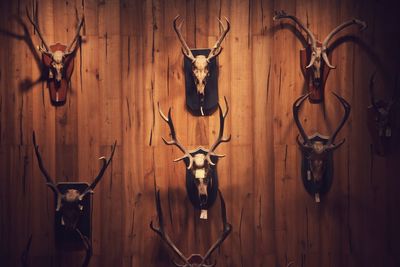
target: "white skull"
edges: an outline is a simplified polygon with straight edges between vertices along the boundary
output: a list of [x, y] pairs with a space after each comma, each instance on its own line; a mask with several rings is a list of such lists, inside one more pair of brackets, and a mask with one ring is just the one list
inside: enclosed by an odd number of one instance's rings
[[63, 58], [64, 60], [64, 52], [60, 51], [56, 51], [52, 53], [52, 66], [56, 71], [56, 81], [59, 82], [62, 80], [62, 73], [64, 65]]
[[314, 79], [319, 80], [320, 80], [322, 75], [321, 74], [321, 68], [322, 52], [322, 48], [320, 47], [316, 47], [314, 51], [313, 49], [312, 56], [313, 57], [315, 57], [315, 59], [312, 66], [314, 75]]
[[204, 55], [198, 55], [192, 63], [192, 69], [195, 82], [198, 94], [204, 95], [205, 88], [207, 80], [207, 78], [209, 75], [209, 71], [208, 67], [209, 63], [207, 59]]

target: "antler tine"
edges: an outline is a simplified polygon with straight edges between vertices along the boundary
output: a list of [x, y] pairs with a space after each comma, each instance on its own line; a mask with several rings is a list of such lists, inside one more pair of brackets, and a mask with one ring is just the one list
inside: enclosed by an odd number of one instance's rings
[[222, 50], [221, 45], [226, 36], [230, 30], [230, 24], [229, 20], [225, 17], [223, 18], [225, 19], [227, 24], [227, 26], [226, 30], [221, 20], [218, 18], [219, 23], [221, 26], [223, 30], [222, 34], [221, 35], [211, 50], [207, 58], [207, 61], [209, 61], [213, 58], [219, 55]]
[[[223, 226], [223, 230], [221, 235], [219, 238], [212, 246], [203, 257], [202, 261], [199, 266], [203, 266], [207, 260], [211, 255], [224, 241], [231, 232], [232, 230], [232, 226], [231, 224], [227, 222], [226, 209], [225, 203], [224, 199], [220, 190], [218, 190], [219, 195], [221, 203], [221, 215]], [[209, 266], [214, 266], [215, 262], [211, 265], [206, 265]]]
[[180, 17], [180, 15], [177, 15], [174, 19], [173, 23], [173, 27], [180, 41], [182, 46], [182, 50], [183, 54], [193, 61], [195, 60], [195, 58], [192, 53], [190, 49], [182, 35], [180, 31], [181, 27], [183, 23], [183, 19], [182, 21], [179, 25], [178, 27], [177, 25], [177, 21]]
[[212, 161], [210, 156], [223, 157], [226, 155], [221, 155], [217, 154], [214, 152], [215, 150], [221, 143], [228, 142], [232, 139], [230, 134], [227, 138], [223, 138], [224, 128], [224, 122], [229, 110], [229, 106], [226, 97], [224, 97], [224, 99], [226, 106], [226, 110], [223, 114], [222, 109], [219, 103], [218, 104], [219, 113], [220, 121], [220, 127], [218, 137], [217, 139], [214, 143], [210, 148], [208, 153], [207, 153], [206, 157], [208, 161], [211, 165], [216, 165]]
[[56, 207], [56, 211], [59, 211], [61, 207], [61, 199], [62, 195], [57, 186], [53, 181], [52, 179], [45, 168], [39, 151], [39, 147], [36, 142], [35, 132], [33, 131], [32, 137], [35, 150], [35, 152], [38, 162], [39, 167], [42, 173], [45, 177], [46, 181], [46, 185], [51, 188], [53, 192], [56, 196], [57, 200]]
[[111, 162], [113, 158], [116, 147], [117, 141], [115, 141], [113, 145], [111, 154], [109, 159], [107, 161], [105, 157], [102, 157], [101, 156], [100, 161], [101, 159], [103, 164], [97, 176], [94, 180], [84, 191], [79, 197], [80, 200], [82, 200], [86, 194], [91, 193], [93, 193], [93, 191], [102, 178], [107, 168]]
[[328, 44], [332, 37], [343, 29], [354, 24], [356, 24], [360, 26], [360, 30], [362, 30], [366, 28], [367, 26], [365, 22], [357, 19], [351, 19], [341, 24], [331, 31], [331, 32], [325, 39], [322, 44], [322, 56], [324, 60], [328, 67], [332, 69], [337, 68], [331, 64], [328, 57], [326, 53]]
[[77, 40], [80, 35], [80, 31], [84, 23], [84, 15], [82, 15], [82, 17], [79, 23], [77, 28], [75, 37], [74, 38], [71, 42], [67, 48], [66, 52], [68, 53], [72, 53], [75, 49], [75, 47], [72, 51], [71, 49], [73, 45]]
[[28, 7], [26, 7], [26, 12], [28, 19], [32, 25], [33, 25], [35, 30], [37, 31], [38, 35], [41, 40], [43, 45], [46, 50], [47, 51], [43, 51], [46, 52], [50, 53], [50, 50], [41, 33], [40, 30], [39, 26], [35, 23], [29, 13]]
[[158, 189], [155, 196], [156, 200], [156, 207], [159, 225], [158, 227], [154, 226], [153, 221], [151, 221], [150, 226], [151, 229], [158, 234], [161, 238], [168, 246], [186, 265], [180, 265], [175, 263], [175, 265], [180, 266], [190, 266], [190, 264], [187, 259], [181, 251], [177, 248], [168, 235], [164, 230], [164, 222], [162, 209], [160, 201], [160, 190]]
[[39, 151], [39, 147], [36, 142], [35, 132], [33, 131], [32, 137], [35, 150], [35, 152], [38, 162], [39, 167], [46, 180], [46, 185], [50, 187], [56, 194], [60, 194], [60, 193], [56, 185], [53, 181], [51, 177], [48, 173], [44, 166], [42, 158]]
[[[337, 135], [344, 125], [348, 118], [350, 114], [351, 108], [350, 104], [342, 97], [338, 95], [334, 92], [332, 92], [333, 95], [337, 97], [341, 104], [342, 104], [345, 111], [344, 115], [339, 125], [333, 134], [332, 134], [327, 143], [328, 146], [332, 146], [334, 143]], [[343, 144], [344, 142], [344, 140], [342, 140], [339, 145]]]
[[[316, 50], [317, 46], [317, 41], [314, 35], [311, 30], [306, 27], [304, 23], [295, 16], [291, 15], [288, 15], [285, 11], [281, 10], [282, 11], [277, 11], [276, 10], [275, 15], [273, 18], [274, 21], [279, 20], [277, 19], [287, 18], [292, 20], [297, 24], [306, 32], [308, 37], [309, 37], [309, 41], [311, 41], [312, 50]], [[310, 68], [313, 64], [316, 58], [314, 54], [313, 53], [309, 63], [306, 67], [306, 68]]]
[[[305, 100], [305, 99], [309, 97], [310, 93], [309, 93], [300, 97], [294, 102], [293, 107], [293, 116], [296, 124], [301, 136], [303, 139], [303, 143], [302, 145], [311, 143], [300, 121], [298, 116], [300, 107]], [[299, 139], [297, 138], [299, 143], [300, 143]]]
[[171, 114], [171, 109], [170, 107], [168, 113], [168, 117], [162, 112], [159, 103], [158, 102], [158, 107], [159, 113], [162, 118], [169, 126], [172, 140], [170, 141], [165, 140], [162, 136], [162, 139], [166, 145], [174, 145], [178, 147], [184, 154], [183, 156], [174, 160], [176, 162], [184, 159], [187, 158], [189, 159], [189, 164], [187, 168], [188, 169], [192, 168], [193, 162], [193, 158], [189, 151], [178, 141], [174, 127]]
[[25, 247], [24, 251], [22, 252], [21, 259], [21, 263], [22, 267], [26, 267], [30, 266], [28, 264], [28, 258], [32, 240], [32, 234], [31, 234]]

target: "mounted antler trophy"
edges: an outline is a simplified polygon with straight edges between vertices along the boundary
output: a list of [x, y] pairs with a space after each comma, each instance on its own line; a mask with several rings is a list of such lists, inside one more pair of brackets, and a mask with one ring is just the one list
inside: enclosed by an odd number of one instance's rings
[[173, 20], [173, 26], [182, 46], [182, 51], [185, 57], [184, 64], [186, 95], [186, 104], [190, 111], [195, 115], [211, 115], [216, 109], [218, 105], [218, 70], [216, 62], [216, 57], [221, 53], [222, 49], [221, 45], [223, 41], [230, 29], [230, 24], [227, 18], [225, 17], [227, 27], [225, 28], [222, 22], [218, 20], [222, 28], [222, 33], [212, 49], [190, 49], [181, 33], [181, 29], [183, 22], [177, 27], [177, 22], [180, 17], [179, 15]]
[[220, 191], [218, 190], [220, 198], [221, 204], [221, 216], [223, 227], [222, 232], [220, 236], [216, 242], [211, 246], [204, 256], [199, 254], [192, 254], [191, 256], [187, 257], [179, 250], [165, 231], [164, 228], [164, 222], [162, 210], [160, 200], [160, 193], [157, 189], [156, 196], [156, 205], [159, 227], [155, 227], [152, 220], [150, 226], [153, 231], [157, 233], [166, 244], [174, 253], [177, 258], [179, 258], [182, 264], [177, 263], [174, 261], [174, 265], [180, 267], [211, 267], [216, 265], [216, 262], [210, 263], [210, 258], [213, 252], [221, 246], [221, 245], [231, 232], [232, 228], [231, 224], [227, 222], [225, 202]]
[[368, 108], [368, 127], [373, 140], [375, 154], [376, 153], [379, 155], [383, 156], [390, 152], [391, 142], [394, 132], [395, 126], [395, 119], [396, 115], [394, 111], [394, 105], [398, 102], [399, 98], [394, 95], [391, 100], [387, 101], [383, 100], [376, 100], [373, 88], [374, 86], [374, 82], [375, 74], [371, 76], [369, 89], [371, 105]]
[[61, 248], [73, 250], [78, 250], [82, 249], [82, 244], [86, 251], [86, 257], [83, 266], [88, 266], [92, 254], [91, 235], [91, 211], [92, 207], [91, 198], [93, 191], [102, 178], [107, 168], [111, 162], [115, 151], [116, 141], [113, 146], [110, 158], [107, 160], [103, 157], [99, 158], [102, 162], [102, 166], [98, 174], [91, 184], [83, 183], [54, 183], [54, 181], [48, 173], [44, 166], [42, 158], [40, 154], [38, 145], [36, 143], [35, 133], [33, 133], [33, 142], [39, 167], [46, 180], [46, 184], [54, 192], [56, 203], [55, 226], [55, 233], [56, 245]]
[[218, 138], [210, 148], [210, 149], [199, 147], [193, 150], [189, 150], [186, 148], [178, 141], [171, 115], [171, 107], [168, 112], [168, 117], [164, 115], [159, 106], [158, 106], [160, 115], [169, 125], [172, 141], [167, 141], [163, 138], [164, 144], [177, 146], [185, 155], [173, 161], [177, 162], [183, 159], [187, 168], [186, 175], [186, 188], [188, 196], [195, 208], [200, 209], [201, 213], [200, 218], [207, 219], [207, 209], [211, 207], [215, 201], [218, 189], [218, 178], [216, 166], [218, 159], [225, 156], [215, 153], [215, 150], [221, 143], [230, 141], [231, 135], [227, 138], [223, 138], [224, 126], [224, 122], [229, 109], [226, 98], [224, 98], [227, 107], [225, 113], [223, 113], [220, 105], [218, 103], [220, 122], [220, 126]]
[[[324, 136], [318, 133], [308, 136], [303, 128], [299, 118], [299, 110], [305, 99], [309, 97], [310, 93], [302, 96], [295, 101], [293, 105], [293, 114], [295, 122], [299, 130], [300, 134], [297, 138], [297, 141], [302, 151], [302, 171], [301, 169], [303, 183], [308, 193], [314, 196], [316, 202], [320, 202], [320, 194], [324, 194], [329, 191], [333, 178], [333, 152], [345, 142], [345, 139], [341, 140], [339, 143], [335, 144], [335, 140], [337, 135], [342, 128], [349, 117], [351, 108], [348, 102], [343, 98], [334, 93], [333, 93], [341, 103], [344, 109], [344, 115], [339, 125], [332, 135], [328, 136]], [[301, 135], [302, 140], [300, 138]]]
[[287, 18], [292, 20], [304, 30], [307, 34], [308, 46], [305, 50], [301, 50], [300, 57], [302, 71], [306, 81], [309, 93], [310, 93], [309, 99], [311, 103], [319, 103], [323, 101], [324, 97], [324, 88], [330, 69], [335, 69], [336, 67], [331, 64], [329, 52], [328, 45], [333, 36], [340, 32], [342, 30], [354, 24], [359, 25], [361, 30], [366, 29], [366, 22], [356, 19], [349, 20], [341, 24], [331, 31], [322, 43], [318, 41], [312, 32], [303, 22], [293, 15], [288, 15], [283, 11], [278, 12], [275, 12], [274, 21]]
[[38, 48], [42, 55], [42, 61], [48, 72], [45, 76], [46, 76], [52, 104], [57, 106], [62, 105], [66, 102], [67, 88], [73, 71], [74, 63], [74, 58], [77, 46], [78, 47], [80, 32], [84, 22], [84, 18], [83, 15], [78, 25], [74, 39], [70, 42], [68, 46], [58, 43], [48, 46], [42, 35], [41, 31], [37, 23], [35, 23], [29, 13], [28, 9], [26, 9], [27, 17], [37, 33], [42, 43]]

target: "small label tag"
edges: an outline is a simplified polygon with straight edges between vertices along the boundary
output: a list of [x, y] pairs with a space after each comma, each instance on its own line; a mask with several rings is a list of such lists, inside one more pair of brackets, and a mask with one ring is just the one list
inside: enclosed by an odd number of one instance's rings
[[315, 196], [315, 201], [316, 203], [320, 203], [320, 198], [319, 193], [316, 193]]
[[309, 169], [307, 172], [307, 180], [310, 181], [311, 179], [311, 173]]
[[205, 177], [205, 169], [196, 169], [195, 172], [195, 178], [200, 179], [204, 179]]
[[207, 210], [201, 210], [200, 217], [200, 219], [204, 219], [207, 220], [208, 218], [208, 214]]

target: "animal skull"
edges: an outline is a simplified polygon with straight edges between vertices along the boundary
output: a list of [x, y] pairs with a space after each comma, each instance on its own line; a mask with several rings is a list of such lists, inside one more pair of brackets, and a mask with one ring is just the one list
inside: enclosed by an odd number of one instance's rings
[[209, 60], [203, 55], [200, 55], [196, 56], [194, 61], [192, 61], [192, 70], [196, 87], [197, 89], [198, 94], [204, 96], [205, 86], [206, 86], [207, 78], [210, 74], [209, 73]]
[[370, 81], [370, 86], [369, 86], [371, 106], [375, 114], [375, 119], [376, 125], [378, 132], [379, 137], [384, 138], [389, 138], [392, 136], [391, 115], [393, 105], [399, 100], [394, 95], [390, 101], [376, 100], [373, 89], [374, 85], [374, 80], [375, 74], [372, 74]]
[[209, 76], [209, 64], [213, 58], [217, 56], [221, 53], [222, 49], [221, 44], [226, 36], [230, 29], [230, 24], [227, 18], [225, 18], [227, 24], [227, 28], [225, 30], [223, 23], [219, 20], [218, 20], [223, 30], [221, 35], [214, 46], [211, 50], [208, 56], [200, 55], [194, 56], [183, 37], [180, 31], [182, 26], [183, 22], [177, 27], [177, 21], [180, 16], [178, 15], [173, 22], [173, 26], [176, 33], [181, 43], [182, 47], [182, 51], [185, 56], [192, 62], [192, 72], [198, 94], [204, 97], [207, 80]]

